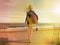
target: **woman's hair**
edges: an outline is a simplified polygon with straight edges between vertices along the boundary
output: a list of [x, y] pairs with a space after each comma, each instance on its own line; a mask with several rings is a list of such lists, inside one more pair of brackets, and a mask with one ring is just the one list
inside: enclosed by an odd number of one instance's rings
[[31, 5], [30, 5], [23, 11], [32, 10], [33, 9]]

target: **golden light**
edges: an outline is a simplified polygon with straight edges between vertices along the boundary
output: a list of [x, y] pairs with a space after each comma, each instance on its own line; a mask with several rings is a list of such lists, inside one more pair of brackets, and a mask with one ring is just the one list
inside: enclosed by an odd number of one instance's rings
[[58, 4], [55, 4], [54, 9], [54, 13], [56, 14], [60, 14], [60, 3], [56, 3]]

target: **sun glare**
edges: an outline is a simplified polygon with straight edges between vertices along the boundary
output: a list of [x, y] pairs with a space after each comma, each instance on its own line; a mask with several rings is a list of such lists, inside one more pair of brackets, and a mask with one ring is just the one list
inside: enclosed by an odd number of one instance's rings
[[54, 10], [55, 14], [60, 14], [60, 3], [59, 3], [54, 6]]

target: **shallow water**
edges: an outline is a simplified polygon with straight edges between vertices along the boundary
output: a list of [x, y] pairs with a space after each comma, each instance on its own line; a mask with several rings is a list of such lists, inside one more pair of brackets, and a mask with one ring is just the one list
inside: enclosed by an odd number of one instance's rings
[[32, 38], [31, 43], [28, 43], [28, 39], [27, 41], [28, 37], [28, 33], [27, 30], [29, 29], [25, 28], [10, 28], [4, 29], [0, 29], [0, 37], [8, 38], [9, 41], [11, 41], [7, 43], [10, 45], [60, 45], [57, 43], [60, 43], [60, 29], [53, 26], [53, 29], [50, 25], [50, 27], [45, 26], [47, 27], [42, 26], [44, 27], [39, 26], [41, 27], [39, 28], [38, 26], [38, 31], [35, 31], [35, 28], [32, 34], [32, 36], [31, 40]]

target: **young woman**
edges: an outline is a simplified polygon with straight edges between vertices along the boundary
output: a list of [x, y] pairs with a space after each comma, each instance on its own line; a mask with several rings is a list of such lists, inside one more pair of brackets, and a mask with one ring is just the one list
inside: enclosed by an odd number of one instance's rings
[[29, 5], [27, 11], [26, 12], [27, 14], [25, 22], [28, 26], [28, 38], [30, 42], [31, 40], [33, 30], [33, 26], [38, 23], [38, 17], [34, 11], [32, 9], [31, 5]]

